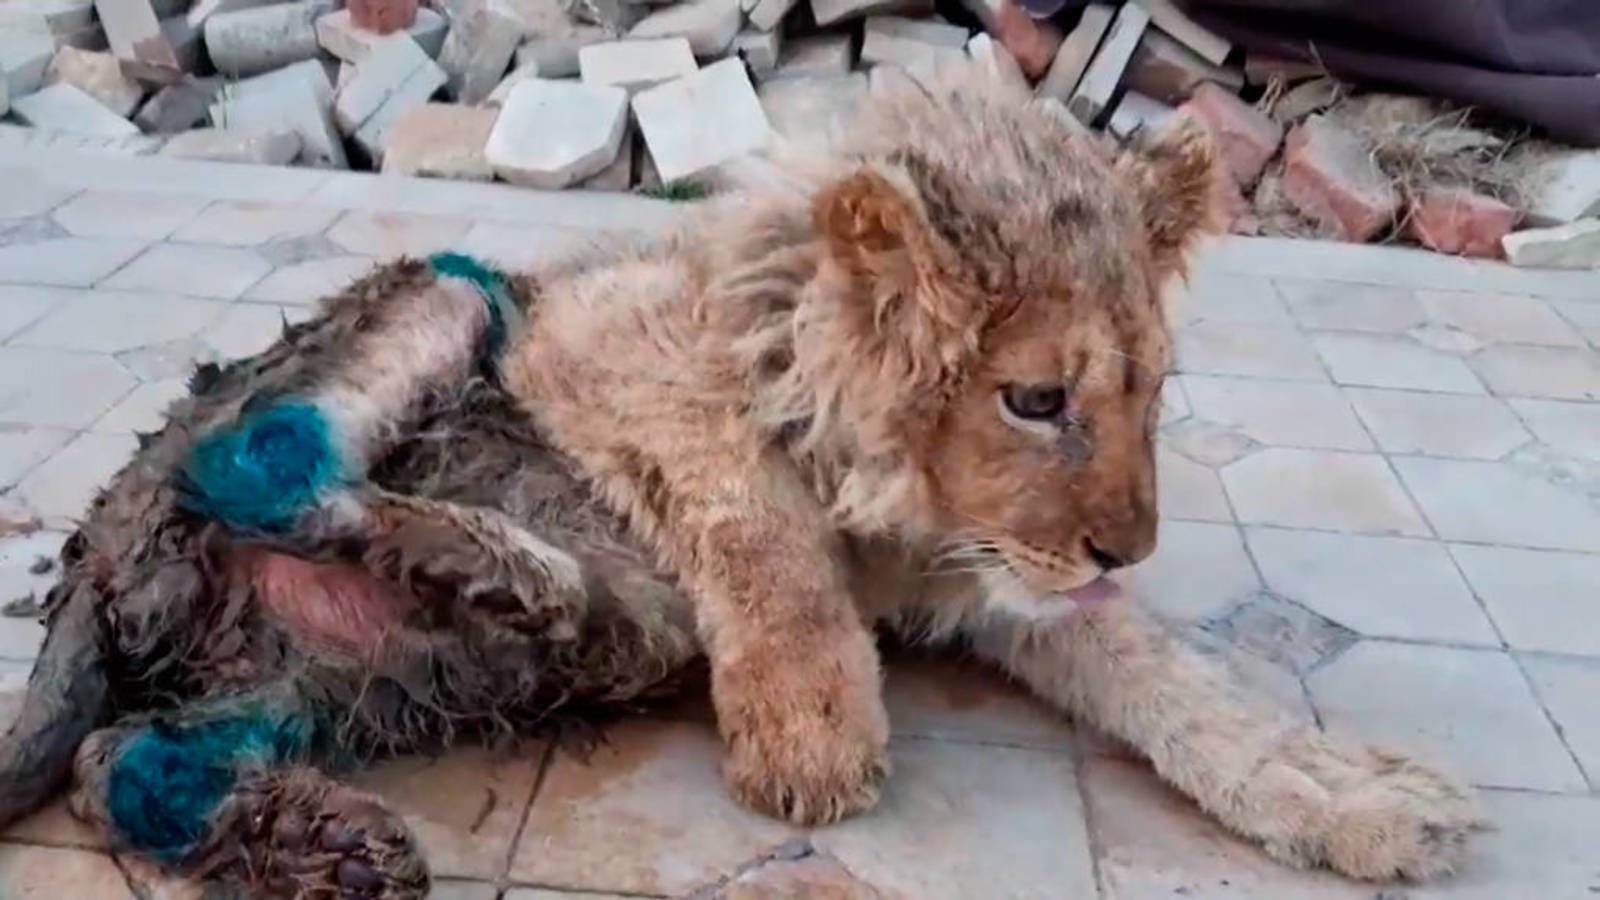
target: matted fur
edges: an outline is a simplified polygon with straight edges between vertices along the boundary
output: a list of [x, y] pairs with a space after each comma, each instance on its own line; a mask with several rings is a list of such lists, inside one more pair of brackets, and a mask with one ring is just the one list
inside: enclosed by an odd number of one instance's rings
[[[755, 808], [802, 823], [826, 823], [872, 806], [891, 767], [873, 626], [884, 625], [919, 640], [963, 642], [1051, 702], [1143, 751], [1163, 778], [1282, 860], [1369, 878], [1436, 875], [1453, 867], [1475, 818], [1465, 790], [1402, 757], [1340, 743], [1285, 721], [1127, 602], [1070, 615], [1073, 592], [1152, 552], [1156, 525], [1152, 434], [1170, 349], [1163, 304], [1192, 244], [1212, 226], [1217, 171], [1202, 131], [1182, 125], [1137, 154], [1117, 155], [1070, 132], [1047, 111], [997, 85], [974, 83], [948, 93], [909, 92], [871, 104], [848, 146], [826, 159], [776, 160], [653, 244], [596, 251], [536, 270], [512, 285], [527, 322], [501, 357], [452, 380], [406, 370], [393, 346], [455, 366], [481, 339], [482, 315], [433, 332], [411, 327], [444, 299], [420, 265], [401, 262], [355, 286], [263, 355], [205, 375], [102, 497], [65, 552], [66, 572], [50, 603], [52, 632], [19, 729], [0, 748], [0, 780], [27, 787], [0, 806], [0, 821], [39, 801], [93, 713], [133, 731], [235, 711], [243, 703], [314, 723], [306, 762], [332, 765], [510, 731], [662, 694], [703, 654], [734, 794]], [[176, 505], [173, 475], [199, 437], [234, 423], [246, 406], [361, 383], [369, 365], [391, 384], [380, 415], [360, 415], [365, 480], [327, 498], [289, 535], [238, 535]], [[347, 820], [331, 790], [260, 791], [272, 773], [252, 773], [224, 806], [333, 822]], [[417, 895], [417, 870], [398, 835], [362, 858], [392, 897]], [[283, 877], [246, 870], [277, 851], [228, 855], [215, 832], [182, 865], [224, 879]], [[1058, 387], [1066, 403], [1044, 421], [1022, 421], [1006, 400], [1015, 387]], [[92, 795], [119, 748], [120, 730], [92, 737], [80, 759], [81, 789]], [[327, 885], [343, 860], [318, 857], [306, 878]]]

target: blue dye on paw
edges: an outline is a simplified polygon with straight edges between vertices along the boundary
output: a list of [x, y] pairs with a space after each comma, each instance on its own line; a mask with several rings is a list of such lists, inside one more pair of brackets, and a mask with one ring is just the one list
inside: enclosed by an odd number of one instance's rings
[[319, 409], [309, 403], [294, 401], [276, 404], [261, 411], [247, 414], [235, 425], [202, 439], [194, 448], [183, 471], [184, 481], [181, 501], [186, 508], [246, 531], [280, 532], [291, 528], [301, 514], [317, 502], [318, 496], [344, 480], [343, 466], [327, 419]]
[[242, 767], [279, 765], [302, 755], [310, 744], [311, 728], [302, 719], [256, 713], [186, 724], [157, 723], [129, 740], [115, 759], [107, 779], [108, 809], [112, 823], [133, 847], [170, 861], [178, 861], [206, 835], [212, 814], [235, 783]]
[[507, 338], [511, 321], [516, 318], [518, 312], [505, 277], [502, 273], [467, 255], [450, 252], [441, 252], [429, 257], [428, 262], [436, 276], [457, 278], [469, 281], [478, 291], [489, 313], [490, 319], [485, 337], [490, 353], [497, 353], [503, 346]]

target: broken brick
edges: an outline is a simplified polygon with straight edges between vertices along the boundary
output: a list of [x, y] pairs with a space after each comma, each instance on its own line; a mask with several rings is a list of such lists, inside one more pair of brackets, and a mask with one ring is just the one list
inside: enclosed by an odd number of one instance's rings
[[411, 27], [418, 13], [418, 0], [349, 0], [347, 7], [353, 26], [383, 35]]
[[1198, 86], [1183, 108], [1208, 128], [1217, 144], [1225, 168], [1241, 187], [1247, 188], [1257, 180], [1283, 140], [1283, 127], [1229, 91], [1215, 84], [1207, 82]]
[[112, 54], [78, 50], [71, 47], [62, 47], [56, 54], [46, 72], [45, 84], [61, 82], [72, 84], [118, 115], [126, 117], [132, 114], [143, 97], [143, 90], [139, 83], [123, 74], [119, 61]]
[[1286, 144], [1284, 173], [1282, 184], [1284, 196], [1301, 212], [1344, 240], [1358, 242], [1368, 241], [1392, 223], [1400, 205], [1398, 192], [1379, 168], [1360, 139], [1323, 116], [1311, 116], [1289, 134]]
[[1521, 219], [1518, 210], [1496, 199], [1465, 189], [1435, 188], [1424, 192], [1410, 202], [1407, 226], [1408, 233], [1426, 247], [1440, 252], [1474, 257], [1497, 258], [1502, 254], [1501, 241]]

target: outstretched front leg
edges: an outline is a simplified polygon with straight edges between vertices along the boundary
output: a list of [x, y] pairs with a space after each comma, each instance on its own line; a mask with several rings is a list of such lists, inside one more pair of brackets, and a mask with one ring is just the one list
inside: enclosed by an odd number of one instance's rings
[[1133, 603], [1114, 603], [1074, 619], [1044, 623], [988, 620], [973, 629], [973, 646], [1046, 699], [1129, 744], [1149, 758], [1158, 774], [1234, 831], [1259, 841], [1273, 857], [1300, 866], [1326, 865], [1345, 874], [1366, 879], [1424, 878], [1452, 871], [1463, 854], [1465, 839], [1478, 823], [1469, 791], [1455, 782], [1397, 753], [1336, 741], [1309, 726], [1292, 722], [1241, 691], [1220, 667], [1198, 655]]
[[255, 692], [211, 700], [153, 718], [93, 733], [78, 750], [73, 806], [78, 815], [104, 829], [111, 847], [147, 856], [192, 879], [242, 887], [249, 896], [421, 900], [430, 885], [426, 866], [407, 827], [375, 797], [337, 782], [312, 766], [327, 757], [331, 744], [324, 715], [285, 684]]

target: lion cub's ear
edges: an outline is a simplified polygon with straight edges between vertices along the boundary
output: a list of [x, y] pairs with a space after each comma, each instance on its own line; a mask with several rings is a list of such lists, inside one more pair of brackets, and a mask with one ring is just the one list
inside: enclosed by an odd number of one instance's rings
[[[812, 210], [815, 229], [826, 241], [832, 257], [856, 274], [863, 274], [863, 269], [880, 269], [893, 261], [882, 258], [887, 254], [911, 253], [923, 227], [922, 216], [910, 198], [879, 172], [864, 168], [824, 189], [814, 200]], [[910, 258], [899, 261], [910, 265]]]
[[1222, 230], [1224, 175], [1217, 161], [1213, 142], [1204, 125], [1186, 114], [1179, 116], [1149, 144], [1118, 159], [1118, 169], [1138, 193], [1154, 259], [1161, 279], [1184, 272], [1186, 253], [1201, 236]]

